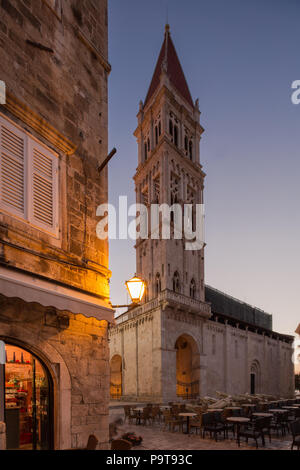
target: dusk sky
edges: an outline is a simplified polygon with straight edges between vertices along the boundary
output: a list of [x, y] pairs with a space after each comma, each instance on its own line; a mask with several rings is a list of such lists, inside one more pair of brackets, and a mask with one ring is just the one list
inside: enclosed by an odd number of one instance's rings
[[[291, 85], [294, 80], [300, 80], [300, 4], [298, 0], [169, 0], [168, 13], [171, 35], [194, 100], [199, 97], [202, 125], [205, 129], [200, 146], [201, 163], [206, 174], [205, 195], [206, 227], [205, 282], [210, 285], [273, 314], [273, 329], [282, 333], [293, 334], [300, 321], [299, 287], [300, 275], [300, 183], [300, 106], [291, 103]], [[112, 71], [109, 80], [109, 131], [110, 149], [115, 146], [118, 152], [109, 165], [109, 201], [117, 205], [119, 195], [127, 195], [131, 204], [135, 199], [133, 176], [137, 165], [137, 143], [132, 134], [138, 124], [136, 118], [139, 100], [145, 98], [162, 42], [166, 20], [166, 0], [110, 0], [109, 5], [109, 55]], [[111, 296], [112, 303], [126, 303], [128, 299], [123, 282], [135, 274], [135, 252], [132, 241], [115, 240], [110, 242]]]

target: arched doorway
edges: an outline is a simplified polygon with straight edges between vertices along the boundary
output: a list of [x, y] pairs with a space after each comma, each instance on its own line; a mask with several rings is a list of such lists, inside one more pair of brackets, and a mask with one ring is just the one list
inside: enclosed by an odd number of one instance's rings
[[5, 343], [5, 363], [4, 368], [5, 400], [6, 446], [8, 450], [18, 449], [25, 450], [48, 450], [53, 448], [53, 384], [52, 379], [48, 370], [44, 363], [36, 356], [27, 350], [11, 343]]
[[196, 342], [190, 335], [182, 335], [177, 340], [175, 345], [176, 353], [176, 392], [177, 396], [187, 399], [190, 398], [196, 398], [199, 394], [200, 364], [200, 357], [198, 347]]
[[122, 395], [122, 360], [121, 356], [117, 355], [114, 355], [111, 360], [110, 363], [110, 395], [111, 399], [119, 399]]
[[258, 361], [256, 360], [252, 362], [250, 370], [250, 392], [252, 395], [260, 392], [260, 366]]

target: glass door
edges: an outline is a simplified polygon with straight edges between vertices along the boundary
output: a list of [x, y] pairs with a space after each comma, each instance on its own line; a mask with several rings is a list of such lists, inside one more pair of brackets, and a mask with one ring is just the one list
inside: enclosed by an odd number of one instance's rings
[[7, 449], [22, 449], [27, 450], [52, 449], [52, 408], [51, 404], [52, 394], [52, 385], [50, 376], [44, 365], [37, 358], [27, 351], [13, 345], [6, 345], [5, 382], [5, 416], [7, 440]]

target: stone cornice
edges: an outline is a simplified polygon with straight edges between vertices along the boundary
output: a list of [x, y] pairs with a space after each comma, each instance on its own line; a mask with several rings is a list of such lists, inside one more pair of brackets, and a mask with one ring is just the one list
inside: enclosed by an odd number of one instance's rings
[[83, 44], [94, 54], [105, 70], [108, 74], [111, 72], [111, 66], [108, 61], [104, 58], [100, 52], [90, 41], [81, 29], [77, 27], [75, 30], [78, 37]]
[[57, 148], [67, 155], [71, 155], [75, 153], [77, 146], [64, 136], [55, 128], [39, 115], [30, 109], [27, 105], [23, 103], [10, 92], [7, 90], [6, 99], [6, 104], [2, 106], [19, 119], [43, 137], [55, 147]]

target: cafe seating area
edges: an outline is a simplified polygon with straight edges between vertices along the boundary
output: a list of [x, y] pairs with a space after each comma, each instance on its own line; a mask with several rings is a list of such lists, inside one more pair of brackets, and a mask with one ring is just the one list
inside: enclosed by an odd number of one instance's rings
[[[237, 447], [240, 447], [241, 443], [258, 448], [267, 448], [266, 442], [270, 443], [274, 440], [283, 440], [290, 443], [289, 449], [300, 449], [300, 398], [285, 400], [268, 400], [242, 403], [217, 409], [206, 406], [195, 401], [189, 402], [149, 403], [143, 406], [131, 405], [124, 406], [125, 423], [138, 426], [152, 427], [163, 432], [176, 433], [182, 433], [195, 436], [203, 440], [211, 439], [216, 442], [227, 441], [236, 442]], [[142, 435], [142, 427], [139, 431]]]

